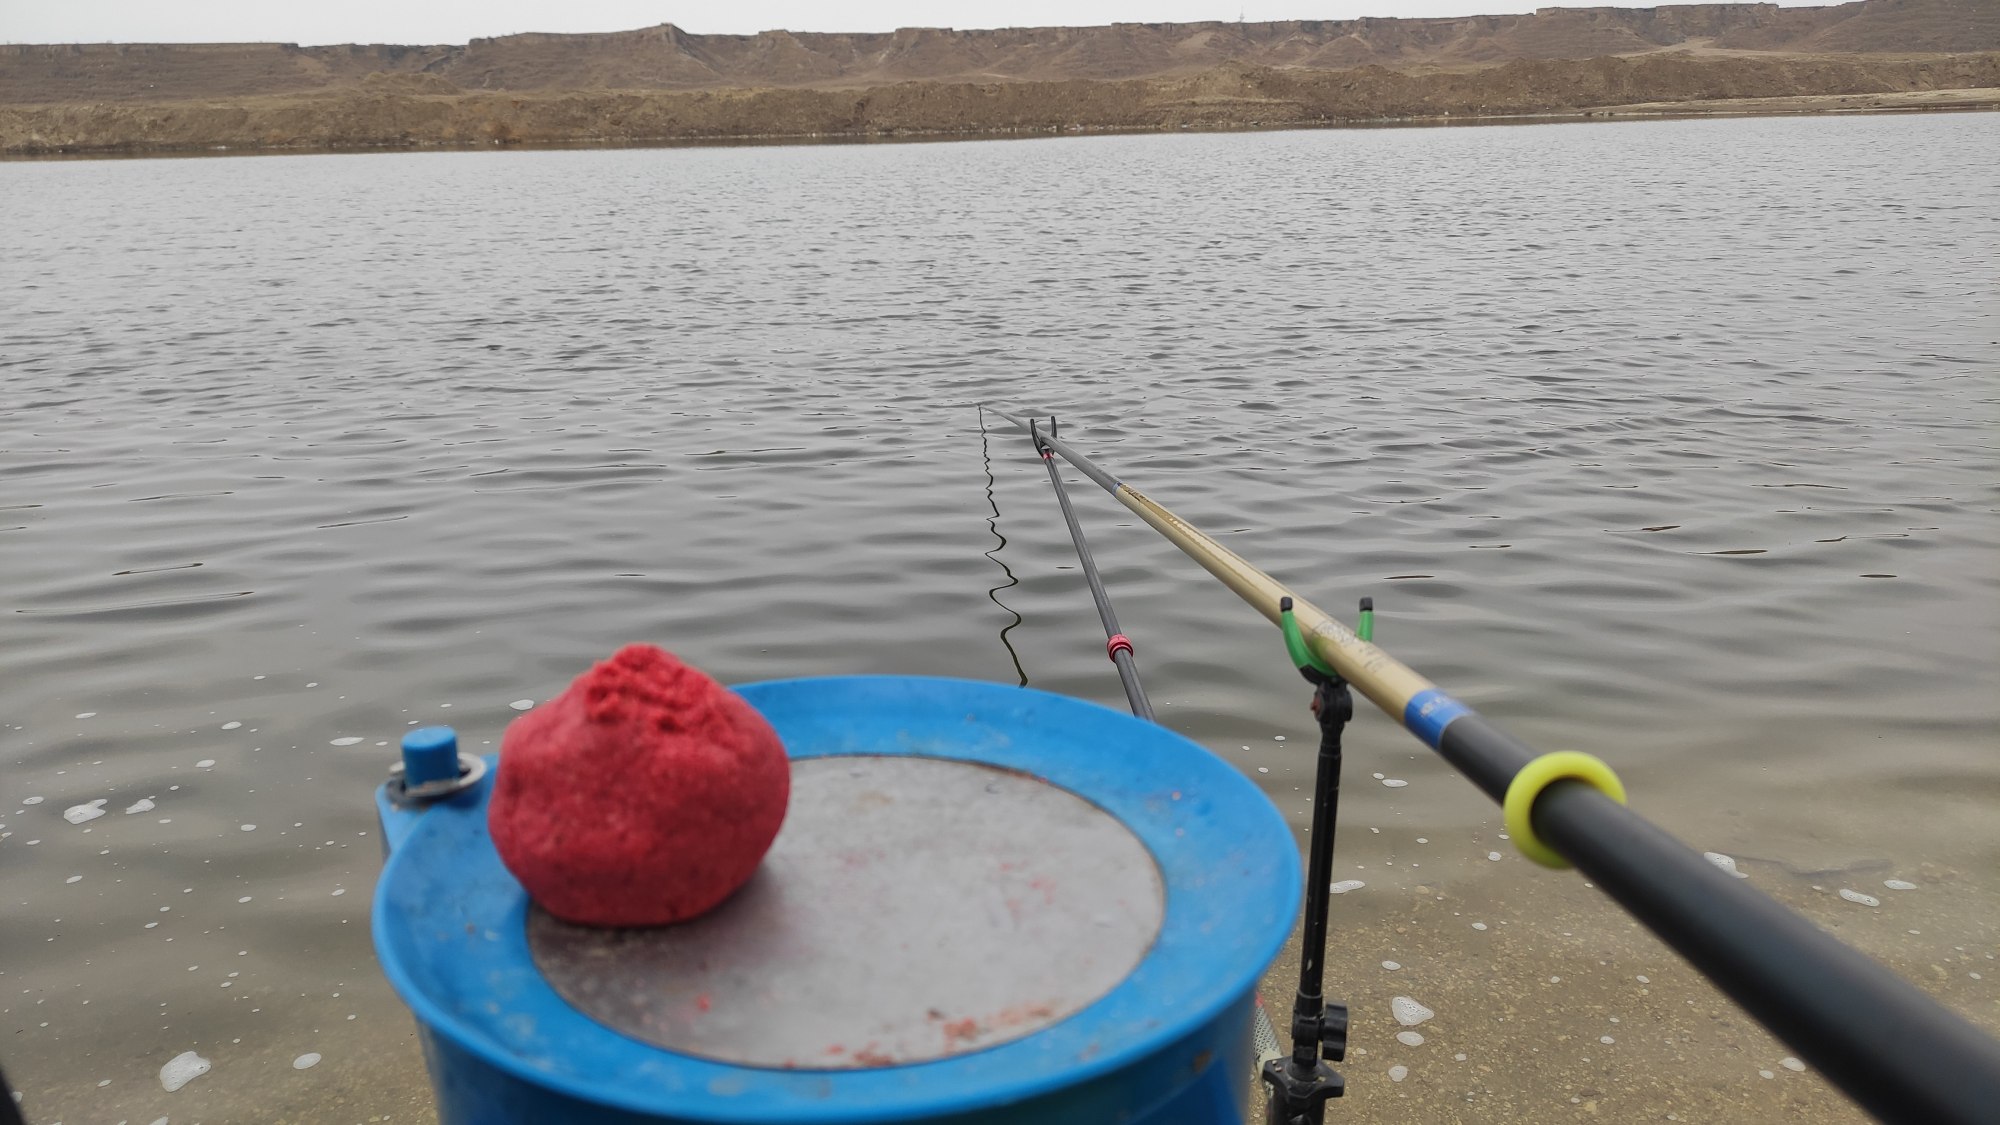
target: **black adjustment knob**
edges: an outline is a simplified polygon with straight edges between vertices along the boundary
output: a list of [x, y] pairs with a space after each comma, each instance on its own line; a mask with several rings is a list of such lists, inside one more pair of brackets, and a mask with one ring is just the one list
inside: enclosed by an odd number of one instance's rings
[[1344, 1061], [1349, 1021], [1348, 1010], [1344, 1003], [1329, 1003], [1322, 1013], [1320, 1035], [1323, 1058], [1332, 1061]]

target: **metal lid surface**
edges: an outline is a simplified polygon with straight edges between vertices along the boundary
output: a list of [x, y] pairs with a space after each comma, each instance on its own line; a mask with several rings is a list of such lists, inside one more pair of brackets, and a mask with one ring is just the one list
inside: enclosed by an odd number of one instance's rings
[[706, 1058], [754, 1066], [828, 1069], [887, 1066], [941, 1058], [1017, 1039], [1069, 1016], [1110, 991], [1143, 957], [1161, 928], [1165, 897], [1158, 869], [1146, 848], [1116, 819], [1069, 791], [1021, 773], [981, 763], [903, 756], [840, 756], [794, 762], [791, 800], [783, 829], [753, 880], [718, 908], [684, 924], [646, 929], [603, 929], [570, 925], [536, 908], [528, 917], [528, 940], [536, 965], [559, 994], [599, 1022], [648, 1043]]

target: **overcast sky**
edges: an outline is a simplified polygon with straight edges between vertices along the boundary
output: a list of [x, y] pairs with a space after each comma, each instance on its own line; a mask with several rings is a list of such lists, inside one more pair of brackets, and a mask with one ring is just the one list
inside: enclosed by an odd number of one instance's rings
[[[307, 44], [346, 43], [459, 44], [473, 38], [532, 31], [570, 32], [624, 30], [671, 22], [696, 33], [748, 33], [774, 28], [808, 31], [883, 31], [905, 26], [993, 27], [1102, 24], [1118, 21], [1191, 21], [1204, 20], [1447, 16], [1531, 11], [1540, 4], [1499, 0], [957, 0], [742, 0], [684, 3], [633, 0], [0, 0], [0, 43], [274, 41]], [[1801, 0], [1779, 0], [1796, 7]]]

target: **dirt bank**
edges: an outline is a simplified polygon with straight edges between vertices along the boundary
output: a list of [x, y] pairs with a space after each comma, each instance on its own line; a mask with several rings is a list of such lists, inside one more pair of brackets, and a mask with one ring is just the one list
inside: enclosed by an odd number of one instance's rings
[[[861, 89], [592, 90], [510, 94], [459, 90], [433, 75], [379, 76], [353, 89], [309, 94], [152, 102], [100, 102], [0, 107], [0, 154], [27, 155], [227, 149], [246, 150], [660, 142], [744, 138], [851, 137], [1326, 125], [1412, 118], [1470, 118], [1583, 113], [1645, 104], [1648, 112], [1698, 112], [1705, 103], [1725, 102], [1739, 112], [1754, 99], [1847, 98], [2000, 87], [2000, 53], [1911, 56], [1700, 57], [1681, 53], [1583, 60], [1520, 60], [1485, 69], [1407, 74], [1373, 65], [1344, 71], [1229, 65], [1186, 76], [1135, 80], [983, 83], [913, 82]], [[1784, 110], [1863, 108], [1834, 101], [1792, 104]]]
[[307, 46], [285, 43], [0, 45], [0, 105], [239, 98], [352, 88], [373, 74], [432, 76], [467, 90], [524, 92], [881, 87], [904, 82], [1010, 82], [1105, 81], [1190, 75], [1226, 64], [1327, 70], [1379, 65], [1403, 70], [1484, 67], [1511, 61], [1720, 52], [1788, 55], [1941, 53], [2000, 51], [2000, 7], [1991, 0], [1863, 0], [1826, 6], [1782, 8], [1772, 3], [1679, 4], [1657, 7], [1546, 7], [1531, 13], [1438, 18], [1147, 23], [979, 30], [933, 27], [855, 34], [768, 31], [753, 35], [703, 35], [666, 24], [636, 30], [587, 34], [524, 34], [429, 46], [362, 44]]

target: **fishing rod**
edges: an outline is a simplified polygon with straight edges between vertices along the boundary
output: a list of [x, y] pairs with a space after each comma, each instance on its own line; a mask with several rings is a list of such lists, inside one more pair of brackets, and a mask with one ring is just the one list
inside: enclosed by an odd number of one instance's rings
[[[1054, 454], [1030, 422], [1030, 434], [1046, 467], [1107, 637], [1107, 652], [1117, 668], [1131, 711], [1136, 717], [1155, 722], [1155, 715], [1139, 679], [1133, 645], [1120, 629], [1113, 609], [1054, 459]], [[1050, 437], [1058, 433], [1054, 417], [1050, 419]]]
[[[1586, 754], [1537, 752], [1167, 509], [1052, 434], [1040, 439], [1287, 633], [1288, 645], [1347, 682], [1502, 806], [1510, 836], [1524, 854], [1547, 867], [1574, 866], [1869, 1113], [1891, 1122], [1989, 1123], [2000, 1101], [2000, 1043], [1878, 963], [1718, 867], [1626, 806], [1623, 786], [1607, 765]], [[996, 409], [995, 414], [1032, 433], [1031, 425]]]

